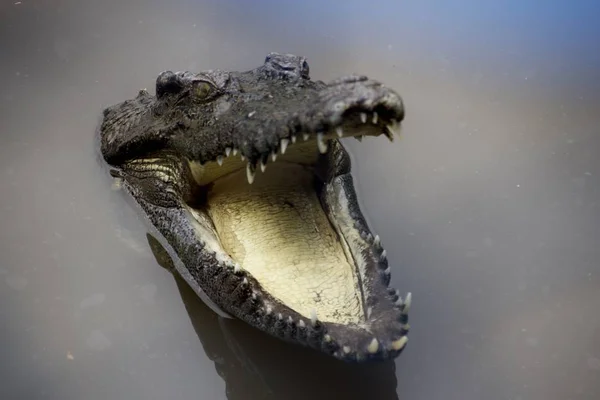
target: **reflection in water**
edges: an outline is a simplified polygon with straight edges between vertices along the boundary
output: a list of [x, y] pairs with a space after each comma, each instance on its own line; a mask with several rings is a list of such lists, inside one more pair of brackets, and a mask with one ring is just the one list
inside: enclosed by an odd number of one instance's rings
[[[395, 362], [361, 365], [347, 364], [302, 347], [288, 344], [265, 334], [236, 319], [229, 319], [219, 316], [203, 303], [183, 279], [174, 273], [175, 280], [194, 328], [208, 357], [214, 362], [217, 372], [225, 380], [227, 398], [231, 400], [238, 399], [304, 399], [371, 398], [376, 394], [378, 400], [397, 399], [396, 388]], [[162, 267], [174, 272], [171, 258], [159, 242], [147, 233], [148, 242], [157, 261]]]

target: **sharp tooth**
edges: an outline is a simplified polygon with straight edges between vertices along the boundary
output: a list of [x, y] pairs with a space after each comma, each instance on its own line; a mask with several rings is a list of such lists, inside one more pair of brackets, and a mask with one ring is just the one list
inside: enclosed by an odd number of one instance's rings
[[247, 179], [249, 184], [252, 184], [254, 180], [255, 176], [255, 172], [253, 169], [253, 168], [250, 163], [247, 163]]
[[394, 135], [393, 137], [394, 131], [390, 127], [389, 125], [385, 127], [384, 131], [384, 135], [388, 138], [390, 142], [393, 142], [394, 140]]
[[377, 124], [378, 120], [378, 116], [377, 112], [374, 112], [372, 118], [372, 122], [373, 124]]
[[261, 171], [262, 172], [264, 173], [266, 169], [266, 163], [262, 161], [261, 161], [260, 165]]
[[406, 344], [408, 340], [407, 336], [402, 336], [401, 338], [391, 343], [391, 347], [392, 349], [397, 351], [402, 349]]
[[362, 123], [366, 123], [367, 119], [367, 114], [365, 113], [360, 113], [360, 119]]
[[310, 135], [308, 133], [304, 133], [303, 136], [303, 140], [306, 141], [308, 140]]
[[394, 135], [398, 135], [399, 137], [399, 133], [400, 125], [398, 121], [394, 119], [392, 119], [390, 123], [391, 124], [386, 125], [386, 129], [384, 129], [384, 132], [390, 141], [394, 141]]
[[297, 138], [296, 135], [292, 135], [291, 137], [291, 141], [293, 144], [296, 143]]
[[304, 328], [305, 326], [305, 324], [303, 320], [300, 320], [298, 324], [300, 328]]
[[238, 149], [234, 147], [232, 151], [233, 156], [237, 155]]
[[327, 148], [328, 148], [327, 144], [324, 140], [323, 135], [323, 133], [318, 133], [317, 138], [318, 146], [320, 153], [324, 154], [327, 152]]
[[382, 255], [381, 253], [380, 260], [382, 261], [386, 259], [387, 258], [387, 254], [386, 250], [383, 250]]
[[284, 154], [286, 150], [289, 143], [289, 139], [285, 138], [283, 140], [282, 138], [280, 142], [281, 154]]
[[121, 189], [123, 185], [123, 179], [121, 178], [115, 178], [111, 186], [111, 189], [116, 191]]
[[225, 151], [226, 157], [229, 157], [232, 149], [230, 147], [226, 147]]
[[343, 129], [341, 127], [337, 127], [336, 129], [336, 133], [339, 138], [343, 137]]
[[315, 326], [317, 322], [317, 313], [315, 309], [313, 308], [311, 311], [311, 322], [313, 326]]
[[379, 244], [381, 244], [379, 235], [376, 235], [374, 239], [374, 245], [379, 246], [381, 245]]
[[404, 307], [402, 311], [402, 313], [407, 314], [412, 302], [412, 296], [411, 292], [408, 292], [404, 301]]
[[274, 151], [271, 153], [272, 161], [275, 162], [277, 157], [277, 153]]
[[222, 166], [223, 162], [223, 156], [217, 156], [217, 162], [219, 166]]
[[266, 315], [270, 315], [272, 313], [272, 309], [269, 305], [266, 309]]
[[379, 343], [377, 339], [375, 338], [373, 338], [373, 339], [368, 346], [367, 349], [369, 353], [373, 354], [377, 352], [379, 348]]

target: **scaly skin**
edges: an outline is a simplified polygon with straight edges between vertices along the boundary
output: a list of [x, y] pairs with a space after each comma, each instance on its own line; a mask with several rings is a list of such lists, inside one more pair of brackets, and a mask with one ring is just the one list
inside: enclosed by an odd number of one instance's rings
[[[392, 141], [393, 130], [405, 116], [402, 101], [395, 92], [363, 76], [344, 77], [328, 84], [310, 80], [307, 61], [302, 57], [270, 53], [261, 67], [245, 72], [208, 71], [199, 73], [162, 72], [156, 80], [156, 97], [142, 90], [137, 97], [106, 108], [100, 130], [100, 148], [105, 161], [112, 166], [112, 175], [120, 179], [124, 188], [137, 202], [152, 225], [160, 234], [164, 246], [175, 259], [175, 268], [192, 288], [209, 303], [263, 331], [285, 340], [310, 347], [346, 361], [384, 360], [396, 357], [405, 347], [408, 332], [407, 315], [411, 299], [410, 294], [403, 300], [395, 289], [389, 288], [390, 270], [385, 251], [378, 236], [372, 234], [359, 208], [350, 171], [350, 159], [337, 137], [385, 134]], [[363, 323], [344, 324], [320, 321], [317, 315], [305, 316], [288, 307], [264, 289], [256, 279], [213, 243], [219, 242], [210, 232], [211, 222], [205, 222], [191, 211], [194, 204], [202, 201], [205, 189], [194, 177], [191, 165], [221, 164], [228, 158], [238, 156], [244, 161], [249, 183], [253, 183], [258, 165], [263, 170], [280, 154], [304, 141], [314, 143], [320, 154], [313, 168], [319, 183], [316, 190], [324, 210], [347, 235], [355, 233], [352, 252], [354, 258], [360, 257], [362, 267], [356, 266], [360, 279], [359, 293], [363, 302], [365, 314]]]

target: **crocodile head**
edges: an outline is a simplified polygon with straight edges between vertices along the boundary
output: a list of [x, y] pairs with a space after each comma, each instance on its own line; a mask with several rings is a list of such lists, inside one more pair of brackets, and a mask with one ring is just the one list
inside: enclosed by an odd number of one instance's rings
[[177, 271], [201, 297], [221, 310], [281, 339], [308, 346], [346, 361], [384, 360], [396, 357], [407, 344], [407, 315], [411, 297], [389, 287], [390, 267], [380, 238], [371, 232], [359, 208], [350, 169], [350, 158], [338, 139], [344, 137], [383, 136], [391, 140], [405, 113], [400, 95], [365, 76], [350, 76], [327, 83], [310, 80], [308, 64], [303, 57], [270, 53], [261, 67], [245, 72], [206, 71], [198, 73], [166, 71], [156, 79], [156, 97], [143, 90], [136, 97], [105, 109], [100, 129], [100, 150], [106, 162], [112, 166], [112, 173], [137, 202], [173, 257]]

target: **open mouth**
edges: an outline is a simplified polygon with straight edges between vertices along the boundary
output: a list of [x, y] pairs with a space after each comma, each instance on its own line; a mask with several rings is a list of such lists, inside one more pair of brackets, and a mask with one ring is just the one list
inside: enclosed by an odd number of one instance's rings
[[101, 147], [105, 160], [116, 168], [112, 175], [120, 178], [180, 261], [176, 268], [188, 284], [222, 310], [276, 337], [308, 346], [347, 361], [394, 358], [406, 347], [411, 294], [402, 297], [397, 290], [389, 287], [391, 270], [380, 238], [370, 230], [360, 210], [351, 174], [351, 160], [339, 139], [386, 136], [392, 142], [404, 116], [403, 102], [395, 92], [363, 76], [350, 76], [327, 83], [310, 81], [306, 61], [300, 56], [270, 54], [262, 67], [242, 73], [206, 72], [197, 74], [164, 72], [157, 79], [156, 98], [143, 90], [135, 98], [105, 109], [101, 132]]
[[391, 139], [399, 126], [396, 121], [386, 121], [379, 118], [378, 114], [356, 113], [342, 126], [314, 135], [305, 133], [281, 139], [279, 148], [260, 160], [258, 167], [248, 162], [233, 149], [226, 150], [226, 154], [204, 165], [191, 161], [190, 168], [199, 190], [188, 206], [198, 222], [214, 236], [213, 251], [230, 258], [235, 267], [247, 271], [269, 294], [308, 319], [316, 318], [324, 322], [361, 324], [368, 318], [368, 309], [365, 304], [362, 265], [362, 251], [370, 250], [359, 244], [365, 241], [354, 226], [350, 201], [343, 193], [335, 193], [326, 188], [328, 181], [335, 178], [334, 161], [349, 157], [335, 140], [342, 137], [384, 134]]
[[[406, 342], [407, 316], [411, 294], [402, 299], [397, 291], [388, 288], [390, 272], [385, 251], [378, 236], [371, 234], [359, 210], [349, 173], [349, 156], [339, 142], [340, 138], [384, 135], [391, 141], [399, 128], [399, 121], [379, 116], [386, 113], [349, 111], [340, 124], [320, 133], [303, 133], [281, 139], [278, 148], [261, 157], [257, 165], [253, 165], [233, 147], [227, 148], [222, 156], [204, 164], [188, 160], [194, 195], [185, 200], [185, 205], [193, 219], [192, 223], [205, 244], [205, 251], [212, 254], [221, 264], [239, 276], [243, 275], [251, 297], [264, 299], [264, 314], [300, 328], [326, 325], [324, 331], [341, 330], [337, 336], [331, 332], [324, 337], [332, 342], [337, 357], [360, 356], [386, 351], [400, 351]], [[395, 311], [399, 325], [390, 331], [378, 332], [371, 325], [381, 318], [383, 312]], [[133, 160], [134, 165], [157, 164], [157, 158]], [[381, 290], [394, 310], [381, 304]], [[347, 328], [356, 332], [348, 336]]]
[[[389, 288], [390, 272], [386, 253], [378, 236], [371, 233], [359, 208], [351, 177], [349, 156], [338, 140], [342, 138], [385, 135], [391, 142], [399, 126], [398, 120], [382, 117], [380, 113], [351, 110], [346, 113], [339, 124], [319, 133], [304, 133], [280, 139], [278, 147], [259, 158], [258, 166], [249, 161], [233, 146], [213, 161], [202, 163], [186, 159], [185, 173], [177, 176], [169, 165], [172, 154], [168, 153], [130, 160], [124, 167], [130, 174], [149, 173], [166, 182], [178, 181], [191, 188], [190, 195], [178, 197], [181, 206], [188, 211], [188, 222], [204, 245], [203, 252], [236, 277], [242, 289], [233, 285], [231, 291], [244, 290], [242, 296], [258, 303], [266, 330], [284, 332], [278, 336], [294, 335], [293, 340], [307, 341], [318, 337], [326, 351], [341, 359], [361, 361], [366, 358], [386, 358], [401, 351], [406, 344], [408, 331], [407, 316], [411, 301], [410, 292], [403, 299], [396, 289]], [[245, 320], [251, 313], [236, 315]]]

